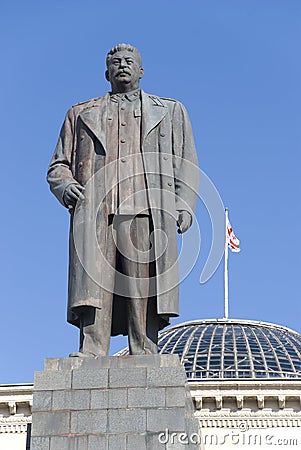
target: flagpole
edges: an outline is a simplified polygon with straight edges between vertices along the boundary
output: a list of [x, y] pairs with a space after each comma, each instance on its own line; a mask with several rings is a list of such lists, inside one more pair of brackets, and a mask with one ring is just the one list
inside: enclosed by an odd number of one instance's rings
[[228, 277], [228, 241], [227, 234], [228, 214], [228, 208], [225, 208], [225, 240], [224, 261], [224, 318], [228, 320], [229, 312], [229, 299], [228, 292], [229, 294]]

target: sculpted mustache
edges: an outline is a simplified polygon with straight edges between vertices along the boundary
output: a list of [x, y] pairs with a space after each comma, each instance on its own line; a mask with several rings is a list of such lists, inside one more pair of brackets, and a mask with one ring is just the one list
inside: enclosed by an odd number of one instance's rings
[[129, 75], [131, 75], [131, 73], [127, 71], [126, 71], [122, 70], [124, 71], [120, 71], [116, 74], [119, 75], [123, 73]]

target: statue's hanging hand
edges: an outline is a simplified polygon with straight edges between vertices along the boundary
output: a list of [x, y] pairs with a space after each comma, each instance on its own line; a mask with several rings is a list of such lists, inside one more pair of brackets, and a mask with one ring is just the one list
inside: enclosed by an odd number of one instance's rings
[[68, 208], [69, 210], [74, 208], [76, 204], [79, 199], [84, 199], [84, 197], [83, 193], [85, 189], [83, 186], [77, 183], [70, 183], [66, 188], [63, 195], [63, 200], [65, 204]]
[[192, 223], [192, 218], [191, 214], [187, 211], [183, 210], [179, 211], [178, 212], [178, 216], [177, 220], [178, 232], [180, 234], [184, 233], [188, 230]]

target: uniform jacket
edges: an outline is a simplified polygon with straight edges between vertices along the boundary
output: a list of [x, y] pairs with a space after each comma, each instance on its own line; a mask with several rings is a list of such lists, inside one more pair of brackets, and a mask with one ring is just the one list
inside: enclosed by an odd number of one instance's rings
[[[103, 302], [111, 300], [114, 287], [114, 275], [115, 247], [109, 232], [105, 201], [105, 165], [109, 159], [106, 153], [106, 131], [108, 94], [72, 107], [67, 113], [53, 157], [49, 167], [47, 179], [52, 192], [64, 206], [63, 195], [68, 184], [77, 182], [86, 187], [84, 201], [79, 201], [74, 212], [71, 213], [69, 259], [68, 321], [78, 326], [77, 307], [86, 306], [102, 307]], [[196, 203], [198, 183], [197, 157], [190, 122], [186, 111], [182, 104], [172, 99], [164, 99], [141, 91], [141, 146], [150, 208], [154, 231], [154, 246], [156, 258], [156, 272], [155, 287], [157, 303], [157, 312], [163, 319], [178, 315], [178, 279], [176, 223], [176, 211], [187, 210], [192, 214]], [[114, 308], [113, 314], [112, 334], [126, 333], [124, 326], [124, 311]], [[160, 233], [156, 234], [156, 230], [162, 230], [167, 234], [168, 246]]]

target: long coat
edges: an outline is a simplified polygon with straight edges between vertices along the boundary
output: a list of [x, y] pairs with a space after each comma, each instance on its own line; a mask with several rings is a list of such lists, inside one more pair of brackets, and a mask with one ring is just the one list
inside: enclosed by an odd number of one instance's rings
[[[114, 290], [114, 270], [116, 251], [108, 223], [108, 216], [104, 199], [106, 191], [105, 182], [105, 169], [109, 159], [106, 150], [107, 103], [109, 99], [108, 95], [73, 106], [67, 113], [53, 157], [49, 167], [47, 179], [52, 192], [64, 206], [63, 195], [66, 188], [70, 183], [79, 183], [86, 187], [84, 201], [78, 201], [75, 211], [71, 213], [69, 256], [68, 321], [79, 327], [77, 308], [83, 306], [93, 306], [101, 309], [104, 303], [113, 299], [118, 306], [113, 308], [112, 334], [127, 334], [124, 318], [124, 312], [119, 296], [111, 294]], [[158, 315], [163, 319], [161, 326], [167, 325], [169, 317], [178, 315], [178, 279], [177, 256], [176, 215], [178, 210], [187, 210], [192, 214], [195, 207], [198, 185], [197, 159], [190, 122], [186, 111], [182, 104], [172, 99], [164, 99], [141, 91], [141, 149], [143, 160], [148, 197], [154, 232], [154, 242], [156, 273], [154, 285]], [[160, 234], [156, 235], [156, 230], [163, 230], [166, 234], [168, 242]]]

